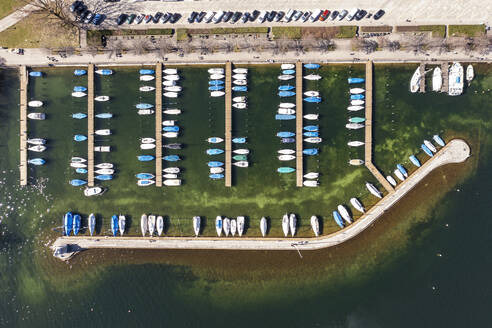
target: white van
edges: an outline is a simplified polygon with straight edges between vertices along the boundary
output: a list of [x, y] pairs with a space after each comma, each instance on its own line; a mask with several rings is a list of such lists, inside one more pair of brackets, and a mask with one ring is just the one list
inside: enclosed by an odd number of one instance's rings
[[210, 23], [212, 20], [215, 14], [216, 13], [212, 11], [208, 11], [206, 15], [203, 20], [206, 23]]
[[354, 9], [350, 10], [347, 16], [347, 20], [350, 21], [354, 19], [359, 10], [358, 8], [352, 8]]
[[215, 24], [219, 23], [222, 19], [225, 13], [224, 11], [218, 11], [215, 15], [213, 20]]
[[264, 10], [260, 11], [260, 16], [259, 14], [258, 21], [259, 23], [263, 23], [265, 21], [266, 17], [266, 16], [268, 12]]
[[286, 14], [283, 19], [283, 22], [290, 22], [292, 18], [292, 17], [295, 13], [297, 11], [290, 9], [289, 10]]
[[312, 14], [310, 18], [309, 18], [311, 22], [313, 22], [317, 21], [322, 13], [322, 10], [318, 9], [315, 9]]

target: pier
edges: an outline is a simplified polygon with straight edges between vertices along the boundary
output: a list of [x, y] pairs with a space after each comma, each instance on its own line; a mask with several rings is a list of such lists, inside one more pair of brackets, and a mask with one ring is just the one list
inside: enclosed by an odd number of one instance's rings
[[89, 64], [88, 67], [88, 121], [88, 137], [87, 141], [88, 151], [88, 159], [87, 163], [88, 177], [88, 186], [93, 188], [94, 184], [94, 64]]
[[373, 64], [371, 60], [366, 63], [365, 93], [365, 137], [365, 165], [373, 175], [383, 186], [389, 193], [395, 190], [391, 185], [379, 171], [374, 165], [372, 161], [372, 124], [373, 102]]
[[303, 187], [303, 67], [302, 62], [298, 61], [296, 63], [296, 187]]
[[423, 63], [421, 63], [419, 68], [421, 76], [421, 78], [419, 82], [419, 92], [421, 93], [425, 93], [425, 64]]
[[[372, 207], [359, 219], [344, 229], [331, 234], [319, 237], [305, 238], [253, 238], [243, 237], [239, 238], [183, 237], [118, 237], [100, 236], [90, 237], [86, 236], [74, 237], [59, 237], [51, 248], [63, 247], [67, 245], [79, 250], [101, 248], [136, 249], [199, 249], [232, 250], [313, 250], [336, 246], [356, 236], [369, 227], [390, 208], [393, 206], [434, 170], [439, 167], [447, 164], [464, 162], [470, 155], [470, 149], [466, 142], [460, 139], [454, 139], [441, 149], [437, 153], [414, 172], [404, 181], [400, 183], [394, 192], [388, 194]], [[68, 256], [63, 258], [60, 259], [68, 259]]]
[[232, 102], [232, 66], [230, 61], [227, 60], [225, 70], [226, 68], [225, 75], [225, 187], [232, 187], [232, 179], [231, 164], [232, 154], [231, 156], [232, 148], [232, 114], [231, 110]]
[[156, 75], [155, 82], [156, 80], [155, 93], [155, 141], [156, 139], [155, 166], [156, 171], [155, 174], [155, 187], [162, 187], [162, 158], [163, 154], [162, 139], [162, 117], [163, 113], [162, 106], [162, 99], [163, 95], [162, 90], [162, 65], [159, 61], [156, 65], [155, 73]]
[[20, 77], [20, 149], [20, 163], [19, 167], [20, 173], [20, 185], [22, 186], [27, 185], [28, 173], [28, 162], [27, 129], [27, 98], [28, 76], [27, 70], [26, 66], [21, 66], [19, 71]]
[[441, 88], [441, 92], [445, 92], [447, 93], [449, 89], [449, 63], [447, 62], [443, 62], [441, 63], [441, 67], [442, 79], [443, 79]]

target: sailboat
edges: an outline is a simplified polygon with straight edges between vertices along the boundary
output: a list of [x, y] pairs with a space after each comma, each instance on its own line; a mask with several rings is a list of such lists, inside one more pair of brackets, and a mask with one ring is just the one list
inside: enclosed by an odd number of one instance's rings
[[114, 72], [110, 69], [98, 69], [100, 70], [96, 70], [95, 73], [101, 75], [112, 75], [113, 73]]
[[28, 104], [29, 107], [39, 107], [43, 106], [43, 102], [42, 101], [32, 100], [34, 101], [29, 101]]
[[361, 88], [352, 88], [349, 90], [350, 94], [360, 94], [365, 92], [365, 89]]
[[243, 216], [238, 216], [236, 222], [237, 220], [237, 230], [238, 234], [240, 237], [242, 236], [244, 232], [245, 222], [245, 217]]
[[318, 120], [319, 114], [307, 114], [303, 116], [305, 117], [304, 118], [307, 120]]
[[333, 211], [333, 217], [336, 223], [339, 227], [343, 229], [344, 227], [344, 223], [341, 216], [337, 211]]
[[466, 79], [469, 85], [472, 80], [473, 80], [474, 76], [474, 70], [472, 65], [470, 63], [467, 67], [466, 72]]
[[139, 77], [140, 81], [151, 81], [155, 79], [156, 78], [152, 75], [142, 75]]
[[118, 220], [119, 231], [121, 236], [123, 236], [125, 230], [126, 224], [126, 218], [125, 216], [120, 214]]
[[216, 74], [211, 74], [209, 78], [211, 79], [209, 80], [220, 80], [224, 78], [224, 75], [223, 74], [215, 73]]
[[286, 63], [288, 64], [281, 64], [281, 69], [283, 70], [287, 69], [291, 69], [295, 68], [295, 65], [294, 64], [290, 64]]
[[35, 145], [27, 148], [29, 149], [27, 150], [37, 152], [42, 152], [46, 150], [47, 148], [46, 146], [42, 145]]
[[111, 222], [111, 231], [114, 237], [115, 235], [116, 237], [118, 230], [118, 216], [116, 215], [112, 215]]
[[237, 68], [233, 69], [233, 72], [236, 74], [246, 74], [248, 73], [248, 69], [246, 68]]
[[360, 159], [350, 159], [349, 162], [350, 165], [356, 166], [363, 165], [364, 163], [364, 161]]
[[319, 173], [317, 172], [310, 172], [306, 174], [305, 173], [304, 178], [309, 179], [317, 179], [319, 177]]
[[429, 141], [428, 140], [424, 140], [424, 143], [434, 154], [437, 150], [433, 144]]
[[98, 96], [94, 98], [95, 101], [104, 102], [109, 100], [110, 99], [109, 96]]
[[296, 215], [292, 213], [289, 216], [289, 225], [292, 238], [296, 233], [297, 221]]
[[217, 236], [220, 237], [222, 233], [223, 227], [223, 221], [221, 216], [216, 216], [216, 219], [215, 224]]
[[316, 74], [310, 74], [306, 76], [304, 76], [304, 79], [311, 80], [320, 80], [321, 78], [321, 76]]
[[362, 213], [365, 213], [365, 210], [361, 202], [356, 198], [352, 198], [351, 197], [350, 202], [355, 209]]
[[64, 216], [63, 225], [64, 223], [64, 231], [66, 236], [69, 236], [71, 232], [73, 225], [73, 215], [71, 212], [67, 212]]
[[366, 187], [370, 192], [370, 193], [379, 198], [382, 198], [382, 193], [372, 184], [368, 182], [366, 182]]
[[408, 173], [406, 169], [402, 166], [404, 165], [398, 164], [397, 165], [397, 169], [402, 173], [405, 178], [409, 177], [408, 176]]
[[358, 106], [350, 105], [352, 106], [348, 106], [347, 109], [349, 111], [358, 111], [364, 109], [364, 106], [356, 105]]
[[438, 135], [434, 135], [433, 138], [433, 139], [439, 146], [444, 147], [445, 145], [445, 143], [443, 139]]
[[393, 171], [395, 172], [393, 172], [397, 178], [401, 181], [404, 181], [405, 178], [401, 172], [397, 169], [395, 170]]
[[143, 86], [139, 88], [139, 91], [145, 92], [149, 92], [155, 90], [155, 87], [151, 86]]
[[420, 71], [420, 67], [418, 67], [415, 71], [410, 81], [410, 90], [412, 93], [416, 93], [419, 89], [420, 85], [420, 81], [422, 77]]
[[237, 229], [237, 223], [236, 219], [230, 219], [230, 227], [231, 235], [234, 237], [236, 233]]
[[319, 227], [319, 222], [318, 217], [313, 215], [310, 220], [311, 226], [314, 233], [316, 237], [318, 237], [320, 232]]
[[280, 107], [277, 112], [278, 114], [289, 115], [294, 115], [296, 111], [295, 110], [295, 109], [288, 108], [284, 108]]
[[293, 103], [281, 103], [280, 102], [279, 107], [284, 108], [294, 108], [296, 105]]
[[37, 120], [44, 120], [46, 117], [45, 113], [30, 113], [26, 116], [30, 119]]
[[360, 141], [351, 141], [346, 144], [349, 146], [354, 147], [358, 147], [364, 145], [364, 142]]
[[92, 212], [89, 216], [88, 221], [88, 226], [90, 235], [93, 236], [94, 232], [95, 232], [96, 218], [94, 214]]
[[156, 220], [156, 227], [158, 236], [161, 236], [164, 229], [164, 222], [163, 217], [159, 215]]
[[396, 187], [397, 183], [395, 179], [390, 175], [388, 175], [387, 177], [386, 175], [386, 180], [394, 187]]
[[282, 229], [285, 237], [287, 237], [289, 233], [289, 217], [287, 213], [283, 215], [282, 222]]
[[262, 217], [260, 221], [260, 232], [264, 238], [267, 232], [268, 225], [267, 220], [265, 217]]
[[176, 75], [178, 72], [178, 70], [173, 68], [167, 68], [163, 70], [163, 73], [169, 75]]
[[442, 84], [442, 72], [440, 68], [441, 67], [436, 67], [433, 72], [432, 81], [432, 90], [436, 92], [438, 92], [441, 90]]
[[149, 215], [148, 218], [148, 229], [150, 236], [153, 236], [155, 229], [156, 220], [156, 216], [154, 215]]
[[85, 97], [87, 94], [83, 92], [72, 92], [72, 97], [74, 97], [78, 98]]
[[173, 115], [177, 115], [181, 114], [181, 110], [177, 109], [167, 109], [163, 111], [164, 114]]
[[295, 169], [290, 167], [279, 167], [277, 170], [278, 173], [291, 173], [295, 171]]
[[142, 235], [143, 236], [145, 236], [147, 232], [148, 224], [148, 219], [146, 214], [142, 214], [140, 224]]
[[421, 165], [420, 161], [418, 159], [415, 155], [410, 155], [412, 156], [409, 156], [410, 161], [417, 167], [420, 167]]
[[224, 233], [226, 237], [228, 236], [230, 232], [231, 224], [230, 219], [226, 217], [223, 221], [223, 225]]

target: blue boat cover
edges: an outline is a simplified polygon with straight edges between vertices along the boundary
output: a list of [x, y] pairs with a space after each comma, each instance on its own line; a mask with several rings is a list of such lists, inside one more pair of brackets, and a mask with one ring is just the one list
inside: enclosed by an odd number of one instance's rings
[[320, 67], [320, 65], [319, 64], [311, 63], [306, 63], [305, 65], [304, 63], [304, 68], [309, 69], [316, 69]]
[[113, 215], [112, 217], [111, 224], [111, 229], [114, 237], [115, 235], [116, 237], [118, 230], [118, 217], [117, 215]]
[[233, 86], [232, 89], [234, 91], [248, 91], [247, 88], [247, 86]]
[[353, 100], [360, 100], [365, 99], [365, 96], [362, 94], [352, 94], [351, 96], [350, 94], [350, 99]]
[[88, 182], [87, 181], [78, 179], [73, 179], [75, 180], [71, 180], [70, 183], [73, 186], [79, 186], [84, 185]]
[[294, 89], [295, 87], [291, 85], [282, 85], [278, 87], [278, 90], [281, 91], [288, 91]]
[[111, 113], [99, 113], [101, 114], [96, 114], [95, 117], [98, 118], [105, 119], [112, 118], [113, 114]]
[[210, 161], [206, 164], [210, 167], [219, 167], [224, 165], [223, 162], [217, 161]]
[[87, 169], [83, 168], [76, 168], [76, 173], [82, 174], [86, 174], [88, 172]]
[[136, 177], [139, 179], [144, 180], [152, 179], [154, 176], [152, 174], [148, 173], [139, 173], [137, 175], [136, 173]]
[[139, 109], [149, 109], [153, 107], [153, 105], [152, 104], [144, 103], [140, 103], [136, 105], [136, 108]]
[[29, 71], [29, 76], [34, 77], [40, 77], [42, 76], [42, 72], [36, 71], [31, 71], [30, 73]]
[[238, 144], [246, 143], [246, 138], [244, 137], [239, 137], [237, 138], [233, 138], [232, 141], [234, 143], [240, 143]]
[[333, 216], [335, 221], [340, 228], [344, 228], [344, 223], [342, 219], [340, 213], [339, 215], [338, 211], [333, 211]]
[[37, 165], [41, 165], [45, 164], [45, 160], [41, 158], [36, 158], [28, 160], [29, 165], [30, 164]]
[[304, 101], [312, 103], [317, 103], [321, 102], [321, 98], [319, 97], [308, 97], [304, 98]]
[[224, 151], [221, 149], [207, 149], [206, 152], [208, 155], [213, 155], [222, 154]]
[[87, 73], [86, 70], [81, 69], [78, 69], [74, 70], [74, 75], [79, 76], [85, 75]]
[[214, 86], [209, 86], [208, 90], [211, 91], [218, 91], [224, 89], [224, 86], [220, 85], [212, 85]]
[[220, 80], [210, 80], [208, 83], [213, 86], [216, 85], [220, 85], [224, 84], [224, 81]]
[[212, 179], [220, 179], [224, 178], [224, 175], [222, 174], [211, 174], [208, 176]]
[[286, 138], [295, 136], [295, 133], [292, 132], [282, 131], [276, 134], [277, 137]]
[[295, 142], [295, 138], [281, 138], [281, 143], [293, 143]]
[[87, 140], [87, 137], [83, 135], [78, 135], [78, 134], [74, 136], [74, 140], [80, 142], [80, 141], [84, 141]]
[[72, 229], [73, 223], [73, 216], [71, 212], [67, 212], [64, 216], [63, 220], [64, 230], [66, 236], [69, 236]]
[[139, 72], [141, 75], [151, 75], [155, 73], [156, 72], [152, 69], [140, 69]]
[[415, 166], [420, 167], [421, 165], [421, 164], [417, 157], [413, 155], [412, 154], [409, 158], [410, 160]]
[[295, 95], [295, 92], [291, 91], [279, 91], [278, 94], [279, 97], [290, 97]]
[[83, 119], [87, 117], [87, 114], [83, 113], [74, 113], [73, 115], [72, 113], [72, 118], [79, 119]]
[[304, 126], [304, 128], [303, 129], [307, 131], [318, 131], [319, 127], [318, 125], [307, 125], [309, 126]]
[[170, 132], [178, 132], [180, 130], [179, 126], [165, 126], [164, 128], [163, 126], [163, 131]]
[[291, 173], [295, 171], [295, 169], [290, 167], [279, 167], [277, 170], [278, 173]]
[[295, 119], [295, 115], [278, 114], [276, 114], [275, 117], [276, 120], [291, 120]]
[[283, 70], [282, 73], [284, 75], [290, 75], [295, 74], [295, 70], [293, 69], [286, 69], [288, 70]]
[[350, 84], [361, 83], [365, 81], [365, 79], [363, 78], [355, 78], [349, 77], [348, 79], [348, 83]]
[[112, 180], [113, 176], [111, 175], [98, 175], [94, 177], [95, 179], [104, 181], [111, 180]]
[[318, 149], [316, 148], [308, 148], [310, 149], [305, 149], [303, 150], [303, 154], [308, 155], [317, 155], [318, 153]]
[[319, 133], [318, 132], [308, 131], [306, 132], [304, 132], [303, 135], [307, 137], [319, 137]]
[[443, 139], [438, 135], [434, 135], [433, 137], [434, 141], [440, 145], [442, 147], [446, 146], [445, 145], [445, 143]]
[[421, 148], [428, 156], [432, 157], [433, 155], [432, 151], [424, 144], [423, 145], [422, 143]]
[[140, 155], [137, 157], [139, 161], [150, 161], [154, 160], [154, 156], [150, 155]]
[[397, 164], [397, 167], [400, 172], [405, 176], [409, 174], [407, 172], [406, 170], [401, 164]]
[[81, 223], [81, 218], [79, 214], [75, 214], [73, 218], [73, 229], [74, 235], [78, 235], [80, 229]]
[[168, 161], [179, 161], [180, 159], [181, 158], [177, 155], [167, 155], [169, 156], [165, 156], [164, 155], [163, 160]]
[[74, 86], [73, 91], [76, 92], [83, 92], [87, 91], [87, 88], [83, 86]]

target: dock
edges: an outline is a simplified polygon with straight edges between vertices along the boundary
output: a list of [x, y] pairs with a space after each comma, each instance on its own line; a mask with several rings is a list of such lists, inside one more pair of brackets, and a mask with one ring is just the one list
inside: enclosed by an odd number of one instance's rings
[[383, 186], [388, 192], [393, 192], [394, 190], [393, 186], [388, 182], [375, 166], [372, 161], [372, 131], [373, 97], [373, 64], [371, 60], [366, 63], [365, 93], [365, 146], [365, 165], [373, 175]]
[[120, 237], [98, 236], [81, 236], [59, 237], [51, 247], [55, 249], [70, 245], [70, 251], [57, 257], [63, 260], [70, 258], [64, 254], [71, 255], [78, 250], [111, 248], [126, 249], [190, 249], [235, 250], [315, 250], [335, 246], [347, 241], [359, 234], [369, 227], [380, 217], [400, 200], [426, 177], [437, 168], [447, 164], [464, 162], [470, 155], [470, 148], [464, 140], [454, 139], [441, 149], [404, 181], [400, 183], [394, 192], [388, 194], [380, 200], [355, 222], [346, 228], [331, 234], [318, 237], [304, 238], [268, 238], [250, 238], [246, 236], [235, 238], [201, 237], [150, 237], [124, 236]]
[[20, 163], [19, 167], [20, 173], [20, 185], [23, 186], [27, 185], [28, 173], [28, 162], [27, 135], [27, 98], [28, 76], [27, 70], [26, 66], [21, 66], [19, 71], [20, 77]]
[[449, 63], [447, 62], [443, 62], [441, 63], [441, 67], [442, 79], [443, 79], [441, 88], [441, 92], [445, 92], [447, 93], [449, 89]]
[[88, 121], [87, 119], [88, 125], [87, 145], [88, 149], [87, 167], [88, 173], [88, 186], [93, 188], [94, 184], [94, 122], [94, 64], [89, 64], [88, 69]]
[[232, 148], [232, 97], [232, 66], [230, 61], [226, 61], [225, 82], [225, 187], [232, 187], [232, 174], [231, 170]]
[[163, 173], [162, 164], [163, 149], [162, 144], [162, 117], [163, 113], [162, 106], [162, 99], [163, 95], [162, 90], [162, 62], [157, 62], [155, 70], [156, 77], [155, 79], [156, 83], [155, 88], [155, 141], [156, 139], [155, 166], [156, 171], [155, 174], [155, 187], [162, 187], [162, 171]]
[[421, 93], [425, 93], [425, 64], [423, 63], [421, 63], [419, 69], [420, 70], [421, 78], [419, 84], [419, 92]]
[[296, 187], [303, 187], [303, 67], [302, 62], [298, 61], [296, 63]]

